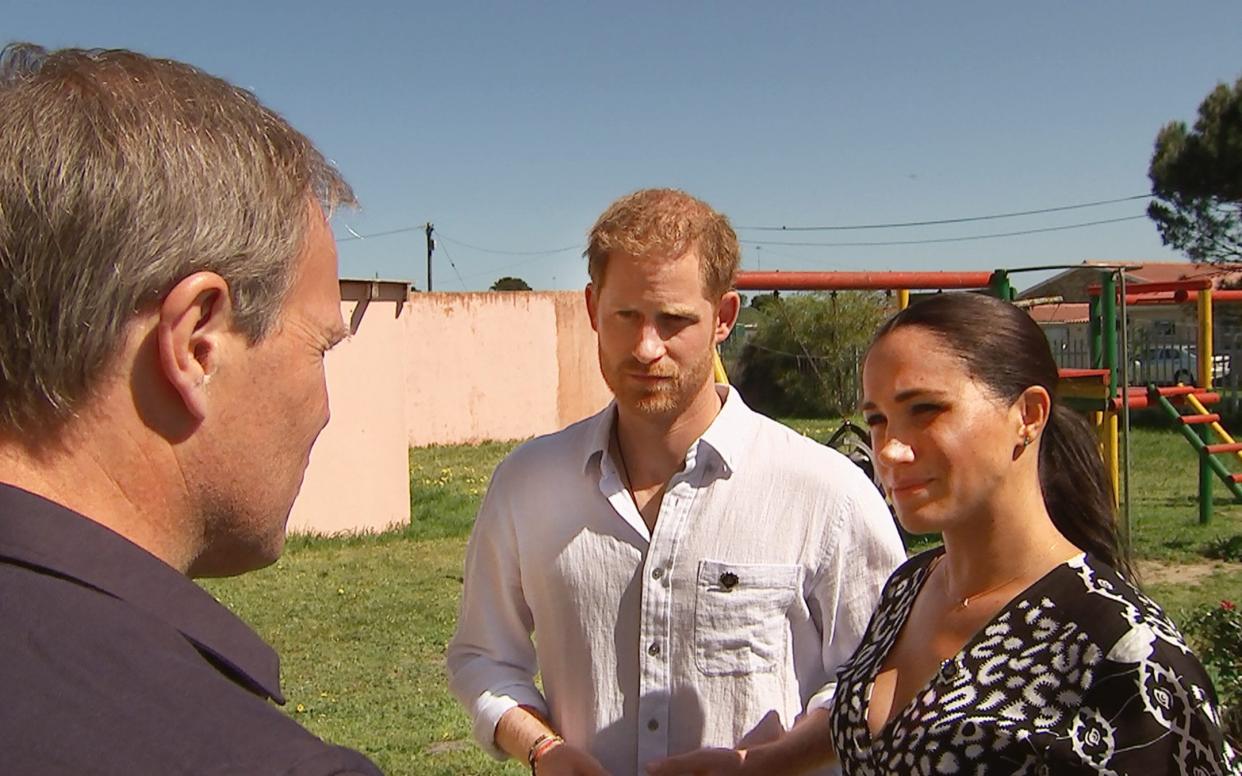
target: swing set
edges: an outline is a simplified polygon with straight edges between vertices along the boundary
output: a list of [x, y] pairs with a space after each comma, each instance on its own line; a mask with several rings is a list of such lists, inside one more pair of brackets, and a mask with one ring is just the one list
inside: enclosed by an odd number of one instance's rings
[[[1221, 424], [1220, 415], [1209, 411], [1207, 406], [1220, 402], [1220, 395], [1212, 391], [1213, 370], [1212, 307], [1214, 301], [1242, 301], [1242, 291], [1215, 291], [1207, 278], [1159, 283], [1127, 284], [1123, 266], [1100, 266], [1100, 284], [1091, 287], [1089, 336], [1091, 369], [1059, 369], [1058, 397], [1091, 417], [1120, 511], [1123, 535], [1129, 543], [1129, 466], [1122, 467], [1123, 450], [1128, 461], [1130, 410], [1153, 407], [1167, 414], [1199, 457], [1199, 522], [1211, 521], [1213, 479], [1220, 479], [1234, 498], [1242, 502], [1242, 474], [1232, 474], [1220, 459], [1231, 454], [1242, 458], [1242, 445]], [[776, 291], [825, 291], [862, 290], [895, 292], [898, 310], [908, 306], [910, 291], [980, 290], [1011, 302], [1015, 296], [1010, 280], [1011, 272], [1071, 268], [1063, 265], [987, 272], [812, 272], [790, 271], [741, 272], [737, 281], [737, 290]], [[1131, 305], [1196, 303], [1198, 371], [1193, 384], [1131, 387], [1128, 366], [1126, 312]], [[876, 481], [873, 454], [866, 431], [847, 421], [830, 437], [829, 444], [841, 450]], [[727, 383], [727, 376], [717, 355], [716, 380]]]

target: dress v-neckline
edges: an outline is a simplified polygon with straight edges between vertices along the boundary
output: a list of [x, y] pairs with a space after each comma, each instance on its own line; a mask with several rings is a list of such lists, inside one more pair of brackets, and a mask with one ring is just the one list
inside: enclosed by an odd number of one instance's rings
[[889, 636], [883, 650], [878, 650], [875, 664], [869, 669], [862, 711], [862, 728], [870, 748], [888, 737], [897, 723], [919, 704], [920, 700], [942, 675], [947, 665], [958, 662], [960, 657], [969, 650], [992, 625], [1022, 601], [1028, 599], [1036, 588], [1042, 587], [1062, 568], [1082, 554], [1062, 561], [1018, 593], [990, 618], [979, 627], [958, 651], [941, 662], [941, 668], [931, 674], [925, 682], [918, 687], [911, 699], [894, 714], [873, 734], [869, 722], [869, 712], [877, 676], [892, 649], [904, 629], [914, 604], [926, 583], [937, 560], [946, 554], [942, 545], [937, 552], [932, 554], [917, 572], [918, 577], [895, 627], [889, 630]]

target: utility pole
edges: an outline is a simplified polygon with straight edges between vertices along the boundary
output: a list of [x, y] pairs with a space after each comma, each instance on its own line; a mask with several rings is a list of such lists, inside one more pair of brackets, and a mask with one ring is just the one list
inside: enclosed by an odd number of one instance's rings
[[426, 245], [427, 267], [426, 275], [427, 279], [426, 291], [430, 292], [433, 290], [432, 281], [432, 257], [435, 246], [435, 242], [433, 238], [434, 225], [430, 222], [425, 223]]

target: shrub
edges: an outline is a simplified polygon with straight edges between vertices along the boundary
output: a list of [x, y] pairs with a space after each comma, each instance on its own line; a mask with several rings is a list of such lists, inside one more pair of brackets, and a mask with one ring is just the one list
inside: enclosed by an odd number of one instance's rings
[[869, 292], [834, 292], [755, 297], [751, 306], [758, 312], [743, 344], [734, 384], [750, 406], [770, 416], [811, 418], [840, 416], [855, 412], [859, 396], [859, 362], [873, 333], [891, 310], [892, 300], [881, 294]]
[[1199, 607], [1187, 621], [1187, 633], [1198, 655], [1214, 678], [1221, 706], [1221, 725], [1237, 750], [1242, 744], [1242, 612], [1232, 601], [1222, 600], [1218, 605]]
[[1228, 561], [1242, 562], [1242, 534], [1236, 534], [1229, 537], [1221, 537], [1209, 542], [1205, 548], [1204, 555], [1210, 558]]

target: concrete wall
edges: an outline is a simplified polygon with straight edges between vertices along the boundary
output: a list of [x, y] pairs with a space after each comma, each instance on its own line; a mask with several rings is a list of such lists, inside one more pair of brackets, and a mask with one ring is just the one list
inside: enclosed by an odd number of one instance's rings
[[397, 282], [341, 280], [342, 312], [353, 336], [328, 354], [326, 368], [333, 417], [313, 450], [302, 490], [290, 518], [290, 530], [326, 533], [382, 529], [409, 521], [408, 447], [519, 439], [553, 431], [601, 409], [611, 397], [599, 374], [594, 336], [580, 292], [407, 293], [405, 284]]
[[556, 310], [556, 339], [558, 374], [557, 399], [558, 427], [563, 427], [595, 413], [608, 404], [612, 397], [600, 373], [597, 349], [597, 340], [586, 311], [583, 293], [574, 292], [550, 294]]
[[406, 336], [408, 443], [413, 446], [519, 439], [546, 433], [598, 411], [610, 398], [597, 366], [594, 336], [581, 294], [574, 292], [421, 293], [411, 297]]

